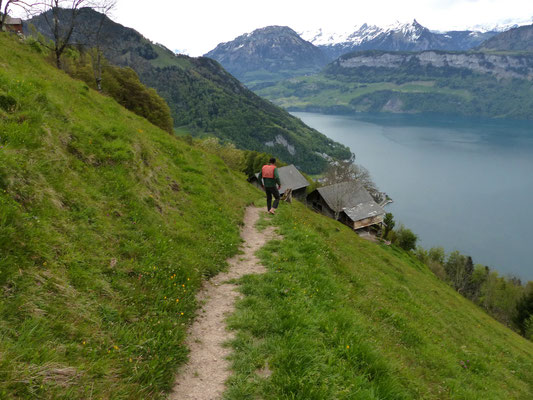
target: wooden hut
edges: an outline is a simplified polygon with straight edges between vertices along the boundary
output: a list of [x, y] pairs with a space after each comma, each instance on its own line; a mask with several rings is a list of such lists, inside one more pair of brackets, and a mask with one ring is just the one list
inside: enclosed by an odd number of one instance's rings
[[[309, 182], [307, 180], [299, 171], [293, 164], [286, 166], [278, 168], [279, 178], [280, 176], [281, 187], [279, 191], [282, 196], [290, 189], [292, 193], [292, 196], [301, 200], [304, 200], [306, 195], [306, 189], [309, 185]], [[261, 183], [258, 178], [259, 174], [258, 172], [253, 178], [249, 181], [258, 187], [261, 188]]]
[[5, 31], [18, 33], [21, 34], [23, 33], [23, 26], [22, 19], [20, 18], [11, 18], [10, 16], [6, 16], [3, 27]]
[[317, 211], [331, 218], [336, 219], [356, 230], [375, 225], [381, 225], [384, 219], [385, 211], [381, 206], [376, 203], [372, 197], [364, 187], [354, 182], [345, 182], [318, 188], [307, 196], [307, 202]]

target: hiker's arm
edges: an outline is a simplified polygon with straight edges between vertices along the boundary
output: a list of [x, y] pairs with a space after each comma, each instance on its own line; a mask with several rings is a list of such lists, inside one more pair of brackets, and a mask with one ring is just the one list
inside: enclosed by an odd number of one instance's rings
[[279, 189], [281, 185], [278, 171], [278, 169], [277, 167], [274, 171], [274, 176]]

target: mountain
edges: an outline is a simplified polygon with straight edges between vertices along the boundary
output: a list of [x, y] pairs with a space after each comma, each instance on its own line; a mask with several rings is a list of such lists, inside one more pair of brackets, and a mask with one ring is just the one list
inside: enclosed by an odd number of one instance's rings
[[480, 50], [493, 51], [526, 51], [528, 52], [533, 51], [533, 24], [531, 25], [517, 27], [501, 33], [493, 37], [482, 43], [479, 47]]
[[229, 72], [245, 83], [252, 83], [256, 80], [275, 79], [277, 80], [319, 71], [328, 61], [326, 57], [321, 50], [312, 44], [304, 40], [291, 28], [284, 26], [269, 26], [240, 36], [229, 42], [219, 44], [216, 48], [204, 55], [216, 60], [222, 64]]
[[528, 119], [533, 119], [533, 54], [494, 54], [490, 53], [429, 51], [421, 52], [400, 52], [362, 51], [345, 55], [328, 65], [319, 75], [291, 79], [258, 91], [261, 95], [290, 110], [301, 110], [331, 113], [350, 113], [359, 111], [409, 113], [423, 112]]
[[[324, 154], [336, 158], [348, 158], [350, 153], [348, 149], [309, 127], [280, 108], [254, 94], [213, 60], [205, 57], [195, 58], [176, 54], [160, 45], [154, 44], [134, 30], [120, 25], [105, 17], [102, 30], [103, 41], [102, 46], [106, 58], [113, 64], [133, 68], [144, 84], [157, 90], [158, 94], [168, 102], [176, 127], [188, 127], [195, 134], [209, 134], [234, 143], [239, 148], [271, 153], [286, 162], [293, 163], [309, 173], [321, 172], [327, 163]], [[78, 18], [78, 23], [72, 41], [86, 48], [94, 45], [85, 33], [98, 24], [103, 15], [84, 7]], [[25, 23], [34, 25], [39, 32], [50, 38], [51, 32], [42, 14], [33, 18]], [[64, 10], [60, 16], [67, 21], [71, 15]]]
[[327, 32], [321, 29], [317, 31], [308, 31], [301, 33], [302, 37], [319, 47], [333, 60], [344, 54], [356, 51], [371, 50], [402, 51], [444, 50], [453, 51], [468, 50], [478, 45], [485, 40], [493, 36], [497, 32], [452, 31], [441, 33], [431, 31], [414, 20], [410, 23], [399, 23], [383, 28], [373, 25], [364, 24], [359, 27], [355, 27], [353, 31], [344, 33], [335, 33]]

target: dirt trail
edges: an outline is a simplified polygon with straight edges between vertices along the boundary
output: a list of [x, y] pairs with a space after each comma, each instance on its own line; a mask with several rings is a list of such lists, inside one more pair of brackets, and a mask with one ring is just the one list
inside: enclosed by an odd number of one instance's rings
[[189, 362], [185, 365], [177, 376], [173, 392], [170, 396], [170, 400], [209, 400], [220, 399], [225, 389], [224, 383], [230, 375], [230, 366], [226, 358], [230, 353], [231, 349], [223, 347], [224, 343], [233, 338], [233, 333], [226, 329], [225, 318], [234, 311], [235, 300], [239, 296], [236, 285], [225, 283], [229, 280], [239, 278], [245, 275], [264, 273], [265, 269], [254, 254], [260, 248], [269, 240], [275, 236], [273, 228], [269, 227], [262, 232], [255, 230], [255, 224], [259, 218], [261, 208], [248, 207], [245, 213], [244, 224], [241, 235], [244, 241], [243, 248], [244, 254], [239, 254], [228, 260], [230, 266], [228, 272], [219, 274], [206, 283], [198, 296], [199, 301], [204, 304], [196, 320], [190, 328], [187, 343], [190, 349]]

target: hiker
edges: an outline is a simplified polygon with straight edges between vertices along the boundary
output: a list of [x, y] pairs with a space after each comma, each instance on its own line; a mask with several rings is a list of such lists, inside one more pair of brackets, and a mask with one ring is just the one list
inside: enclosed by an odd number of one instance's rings
[[[271, 158], [268, 164], [263, 166], [259, 174], [258, 178], [261, 183], [262, 188], [265, 190], [267, 197], [267, 211], [273, 215], [278, 206], [280, 198], [279, 190], [281, 186], [279, 176], [278, 170], [275, 164], [277, 159]], [[274, 196], [275, 200], [272, 206], [272, 196]]]

